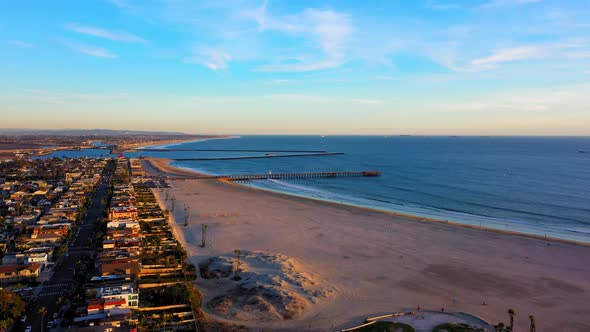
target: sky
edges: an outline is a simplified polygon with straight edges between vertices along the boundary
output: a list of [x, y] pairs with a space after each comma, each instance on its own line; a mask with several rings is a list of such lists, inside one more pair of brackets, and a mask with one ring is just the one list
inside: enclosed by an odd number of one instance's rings
[[5, 0], [0, 5], [0, 128], [93, 128], [180, 131], [189, 133], [220, 134], [525, 135], [590, 135], [590, 0], [379, 0], [355, 1], [219, 0], [214, 1], [164, 0], [91, 0], [51, 1]]

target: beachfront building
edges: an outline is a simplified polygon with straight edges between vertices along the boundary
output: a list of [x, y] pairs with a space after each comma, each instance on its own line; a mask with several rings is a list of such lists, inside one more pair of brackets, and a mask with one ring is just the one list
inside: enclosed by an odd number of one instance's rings
[[139, 303], [139, 291], [133, 287], [133, 283], [121, 283], [114, 285], [91, 287], [87, 289], [87, 295], [90, 296], [96, 295], [96, 299], [100, 299], [104, 301], [111, 301], [113, 304], [115, 300], [118, 307], [123, 307], [134, 308], [138, 307]]
[[117, 206], [115, 207], [111, 207], [109, 210], [109, 219], [113, 221], [117, 220], [130, 219], [137, 220], [138, 216], [137, 208], [133, 206]]
[[47, 264], [48, 258], [48, 253], [42, 253], [26, 252], [24, 253], [14, 253], [6, 254], [2, 259], [2, 265], [19, 265], [35, 263], [40, 265], [43, 269]]

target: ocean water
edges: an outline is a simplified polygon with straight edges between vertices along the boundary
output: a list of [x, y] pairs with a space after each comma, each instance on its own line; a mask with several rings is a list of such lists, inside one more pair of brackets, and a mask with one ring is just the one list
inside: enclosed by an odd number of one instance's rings
[[[173, 165], [211, 174], [237, 174], [355, 170], [378, 170], [382, 172], [381, 177], [366, 177], [251, 181], [251, 185], [265, 189], [296, 195], [469, 224], [547, 236], [590, 242], [590, 138], [506, 137], [330, 136], [244, 136], [240, 138], [181, 143], [168, 148], [197, 149], [315, 150], [325, 150], [331, 152], [343, 152], [345, 155], [232, 160], [191, 161], [174, 161]], [[265, 155], [264, 152], [191, 152], [184, 151], [145, 152], [141, 155], [174, 158], [215, 158]]]
[[[323, 150], [344, 153], [344, 155], [261, 159], [196, 161], [174, 161], [173, 165], [213, 174], [236, 174], [354, 170], [381, 170], [383, 175], [376, 177], [251, 181], [253, 186], [284, 193], [470, 224], [590, 242], [590, 138], [497, 137], [331, 136], [245, 136], [234, 139], [182, 143], [169, 147], [187, 149]], [[141, 152], [145, 155], [175, 158], [211, 158], [264, 155], [266, 153], [230, 152], [171, 152]]]

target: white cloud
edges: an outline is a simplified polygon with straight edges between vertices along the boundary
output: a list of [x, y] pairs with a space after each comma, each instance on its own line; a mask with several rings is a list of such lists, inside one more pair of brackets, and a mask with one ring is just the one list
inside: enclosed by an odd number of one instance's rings
[[66, 24], [65, 27], [69, 30], [82, 34], [93, 36], [114, 41], [130, 43], [145, 43], [146, 40], [142, 38], [135, 35], [124, 32], [116, 31], [112, 31], [100, 28], [75, 24]]
[[263, 5], [253, 10], [245, 10], [239, 16], [247, 20], [254, 21], [257, 25], [258, 31], [262, 32], [269, 31], [276, 31], [313, 41], [315, 45], [323, 54], [323, 58], [305, 56], [301, 58], [314, 58], [312, 60], [295, 63], [274, 63], [263, 65], [257, 68], [260, 71], [305, 72], [337, 67], [344, 63], [349, 39], [353, 30], [349, 15], [331, 10], [322, 10], [310, 8], [294, 15], [276, 16], [271, 15], [267, 9], [266, 1]]
[[105, 58], [117, 58], [117, 55], [110, 51], [110, 50], [92, 45], [82, 44], [65, 40], [60, 41], [67, 47], [76, 52], [96, 57]]
[[486, 57], [474, 59], [475, 60], [470, 61], [470, 65], [475, 66], [489, 67], [493, 67], [501, 63], [509, 62], [542, 57], [546, 55], [546, 49], [539, 47], [518, 47], [512, 48], [499, 50], [490, 55]]
[[23, 47], [30, 48], [35, 46], [31, 43], [19, 40], [7, 40], [6, 43], [13, 46]]
[[562, 111], [565, 109], [572, 110], [582, 108], [590, 102], [590, 85], [578, 85], [551, 89], [523, 90], [515, 92], [496, 93], [482, 96], [477, 99], [460, 103], [450, 104], [443, 107], [443, 111], [480, 112], [493, 112], [497, 111], [516, 112], [538, 112], [542, 111], [557, 112]]
[[129, 6], [129, 4], [124, 0], [105, 0], [108, 2], [116, 6], [116, 7], [123, 8], [128, 8]]
[[590, 51], [586, 51], [588, 52], [577, 52], [567, 53], [566, 56], [571, 59], [579, 60], [590, 59]]
[[231, 55], [225, 51], [213, 49], [206, 47], [194, 47], [192, 56], [186, 59], [185, 58], [185, 62], [191, 63], [195, 63], [200, 64], [212, 70], [219, 70], [228, 68], [228, 64], [232, 59]]
[[305, 62], [293, 63], [282, 63], [261, 65], [256, 68], [258, 71], [265, 72], [307, 72], [328, 69], [339, 67], [344, 62], [341, 60], [320, 60], [318, 61]]
[[482, 9], [495, 8], [501, 7], [514, 6], [529, 4], [541, 2], [543, 0], [493, 0], [486, 3], [485, 3], [478, 8]]
[[375, 99], [366, 99], [354, 98], [356, 99], [351, 99], [351, 102], [355, 103], [371, 105], [376, 105], [383, 104], [383, 100]]
[[476, 71], [488, 70], [497, 68], [500, 64], [526, 60], [553, 58], [583, 58], [587, 53], [566, 53], [565, 50], [578, 49], [585, 46], [585, 43], [575, 40], [573, 41], [565, 41], [557, 43], [523, 46], [500, 49], [485, 57], [477, 58], [468, 62], [468, 67], [459, 70]]
[[443, 3], [439, 1], [433, 0], [427, 0], [425, 4], [425, 7], [429, 9], [438, 10], [446, 10], [459, 9], [463, 7], [460, 4], [456, 3]]

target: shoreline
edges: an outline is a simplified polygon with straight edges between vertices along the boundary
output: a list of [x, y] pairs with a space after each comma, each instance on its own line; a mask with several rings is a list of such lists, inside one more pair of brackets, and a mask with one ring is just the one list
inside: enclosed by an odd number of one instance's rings
[[[544, 236], [530, 233], [500, 229], [491, 227], [481, 226], [434, 218], [425, 217], [398, 212], [340, 202], [300, 195], [286, 193], [268, 189], [243, 185], [230, 181], [217, 180], [226, 184], [244, 189], [260, 191], [290, 198], [308, 200], [343, 207], [355, 209], [388, 215], [406, 218], [416, 222], [444, 224], [451, 226], [477, 230], [494, 232], [499, 234], [528, 237], [540, 240], [573, 244], [586, 247], [590, 247], [590, 242], [586, 242], [550, 236]], [[173, 160], [165, 158], [145, 158], [150, 164], [162, 172], [171, 175], [180, 177], [180, 180], [183, 176], [208, 175], [191, 169], [174, 166], [170, 164]]]
[[[470, 313], [492, 323], [506, 320], [506, 310], [513, 307], [519, 314], [514, 321], [518, 329], [528, 329], [528, 314], [543, 318], [543, 325], [538, 331], [564, 330], [581, 332], [590, 330], [590, 308], [586, 308], [587, 296], [590, 292], [589, 247], [566, 241], [554, 240], [451, 224], [446, 222], [433, 222], [392, 213], [272, 192], [216, 180], [182, 179], [196, 174], [192, 171], [179, 169], [168, 164], [166, 159], [145, 160], [146, 171], [153, 175], [169, 174], [170, 189], [154, 189], [162, 195], [168, 191], [178, 206], [189, 206], [191, 212], [188, 226], [179, 223], [185, 215], [181, 208], [176, 209], [172, 220], [180, 241], [189, 254], [189, 260], [196, 265], [213, 257], [231, 257], [235, 249], [281, 255], [298, 261], [294, 272], [313, 275], [318, 285], [329, 285], [334, 291], [329, 298], [320, 298], [309, 306], [300, 318], [288, 320], [248, 319], [241, 318], [227, 319], [210, 308], [209, 302], [224, 291], [223, 282], [199, 279], [195, 282], [203, 295], [203, 307], [207, 317], [257, 330], [262, 328], [273, 331], [324, 331], [347, 328], [360, 324], [368, 317], [400, 311], [412, 311], [418, 305], [425, 309]], [[207, 247], [201, 247], [201, 227], [203, 223], [208, 224]], [[160, 201], [170, 209], [171, 201], [164, 202]]]

